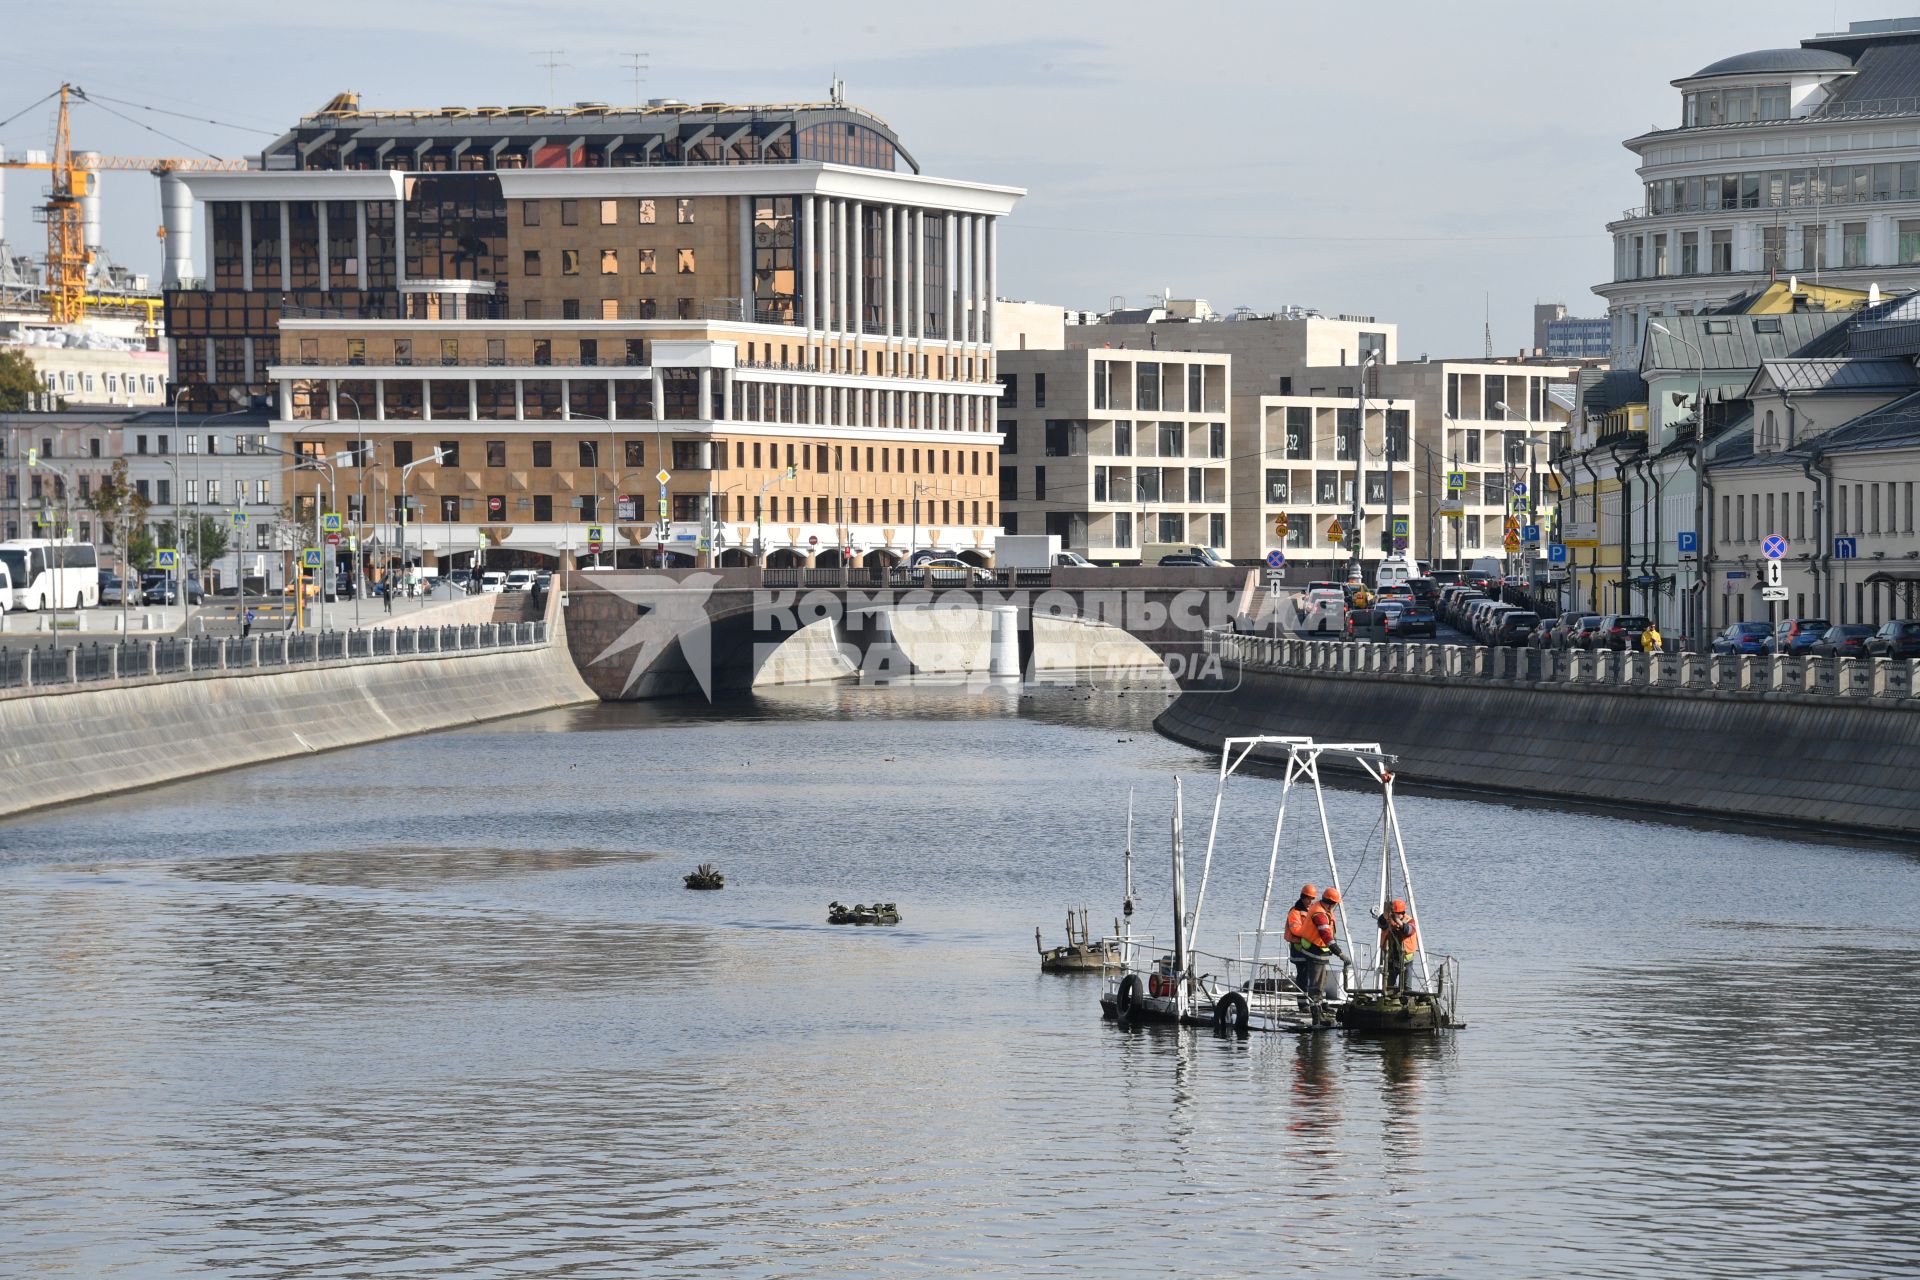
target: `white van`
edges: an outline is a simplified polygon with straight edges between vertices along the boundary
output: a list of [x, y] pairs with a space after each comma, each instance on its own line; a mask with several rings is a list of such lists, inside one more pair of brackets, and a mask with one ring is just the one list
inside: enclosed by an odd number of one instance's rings
[[1391, 586], [1404, 586], [1413, 579], [1425, 577], [1425, 566], [1402, 555], [1395, 554], [1383, 559], [1377, 569], [1375, 583], [1376, 589]]

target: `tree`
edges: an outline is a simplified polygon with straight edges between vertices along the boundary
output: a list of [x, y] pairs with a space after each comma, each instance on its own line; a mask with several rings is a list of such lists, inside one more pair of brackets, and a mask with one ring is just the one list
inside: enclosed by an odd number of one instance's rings
[[126, 460], [115, 460], [110, 472], [95, 489], [87, 503], [108, 534], [107, 541], [122, 548], [127, 563], [136, 570], [144, 570], [152, 564], [153, 541], [146, 533], [146, 520], [150, 502], [128, 481]]
[[191, 556], [197, 569], [204, 573], [207, 566], [217, 563], [230, 549], [230, 537], [227, 525], [213, 515], [201, 514], [197, 520], [186, 520], [177, 525], [172, 521], [161, 521], [156, 529], [161, 545], [176, 547], [184, 553]]
[[0, 412], [24, 412], [30, 409], [32, 402], [31, 397], [46, 393], [40, 373], [24, 354], [14, 350], [0, 351]]

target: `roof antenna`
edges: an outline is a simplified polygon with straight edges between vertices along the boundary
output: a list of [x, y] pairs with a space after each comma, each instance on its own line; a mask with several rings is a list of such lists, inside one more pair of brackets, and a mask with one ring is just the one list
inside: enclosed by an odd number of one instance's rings
[[836, 68], [830, 81], [830, 103], [835, 106], [844, 106], [844, 80], [838, 77]]
[[644, 60], [650, 55], [645, 51], [636, 51], [626, 55], [628, 69], [633, 73], [634, 87], [634, 104], [636, 108], [644, 104], [641, 92], [643, 73], [649, 69], [648, 65]]
[[545, 61], [537, 64], [545, 67], [549, 73], [549, 90], [546, 101], [550, 107], [555, 100], [555, 72], [558, 68], [572, 65], [559, 61], [559, 56], [565, 53], [564, 49], [533, 50], [534, 55], [545, 55]]

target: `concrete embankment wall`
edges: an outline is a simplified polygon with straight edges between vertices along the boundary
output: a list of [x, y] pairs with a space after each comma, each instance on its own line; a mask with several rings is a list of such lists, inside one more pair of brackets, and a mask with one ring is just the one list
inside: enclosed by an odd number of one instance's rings
[[0, 699], [0, 816], [272, 760], [596, 700], [578, 675], [561, 634], [547, 644], [453, 655], [328, 662], [283, 670], [210, 672], [153, 681], [122, 681]]
[[1330, 741], [1376, 741], [1397, 757], [1403, 781], [1629, 807], [1638, 810], [1912, 838], [1920, 828], [1920, 713], [1902, 705], [1713, 689], [1592, 688], [1366, 673], [1238, 668], [1239, 686], [1224, 692], [1188, 691], [1158, 719], [1159, 731], [1181, 742], [1214, 750], [1226, 736], [1304, 735]]

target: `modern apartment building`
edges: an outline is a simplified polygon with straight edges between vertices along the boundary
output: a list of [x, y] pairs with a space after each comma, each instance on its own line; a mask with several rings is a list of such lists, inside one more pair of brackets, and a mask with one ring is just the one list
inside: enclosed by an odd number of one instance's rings
[[985, 558], [1000, 520], [993, 314], [998, 225], [1020, 190], [924, 176], [886, 123], [836, 97], [823, 105], [769, 107], [657, 102], [648, 106], [370, 111], [343, 94], [267, 147], [255, 172], [181, 175], [204, 226], [204, 272], [166, 295], [177, 377], [190, 411], [217, 412], [235, 391], [266, 407], [273, 446], [300, 456], [292, 493], [301, 520], [330, 482], [347, 523], [386, 548], [404, 541], [429, 564], [486, 548], [490, 564], [539, 563], [605, 546], [641, 560], [816, 563], [901, 557], [910, 542]]
[[1613, 279], [1594, 288], [1608, 303], [1615, 366], [1632, 368], [1651, 319], [1710, 311], [1788, 275], [1864, 290], [1873, 283], [1894, 291], [1920, 288], [1920, 18], [1852, 22], [1847, 31], [1813, 36], [1796, 48], [1762, 50], [1726, 57], [1672, 82], [1680, 90], [1676, 124], [1625, 140], [1637, 159], [1645, 201], [1607, 224], [1614, 241]]
[[[1113, 314], [1098, 324], [1067, 326], [1068, 345], [1152, 352], [1165, 361], [1186, 352], [1213, 351], [1232, 355], [1231, 448], [1235, 494], [1230, 538], [1233, 558], [1252, 561], [1274, 548], [1276, 516], [1288, 514], [1288, 563], [1329, 572], [1349, 561], [1355, 488], [1361, 499], [1359, 542], [1363, 561], [1375, 562], [1401, 541], [1413, 556], [1446, 566], [1504, 553], [1505, 522], [1521, 482], [1544, 474], [1567, 415], [1553, 404], [1547, 389], [1570, 374], [1564, 365], [1398, 359], [1397, 326], [1365, 317], [1293, 311], [1264, 316], [1175, 319], [1172, 309], [1210, 317], [1203, 305], [1175, 303], [1171, 309]], [[1355, 421], [1366, 424], [1357, 453], [1352, 442]], [[1526, 501], [1543, 509], [1537, 486]]]
[[1003, 350], [1000, 354], [1000, 494], [1007, 532], [1059, 534], [1065, 546], [1097, 562], [1138, 563], [1149, 544], [1206, 546], [1225, 556], [1230, 546], [1229, 518], [1233, 471], [1228, 430], [1233, 361], [1226, 355], [1076, 348], [1071, 350]]
[[1564, 303], [1535, 304], [1533, 311], [1534, 330], [1533, 353], [1549, 359], [1570, 361], [1607, 360], [1611, 353], [1611, 321], [1605, 317], [1578, 317], [1570, 315]]

